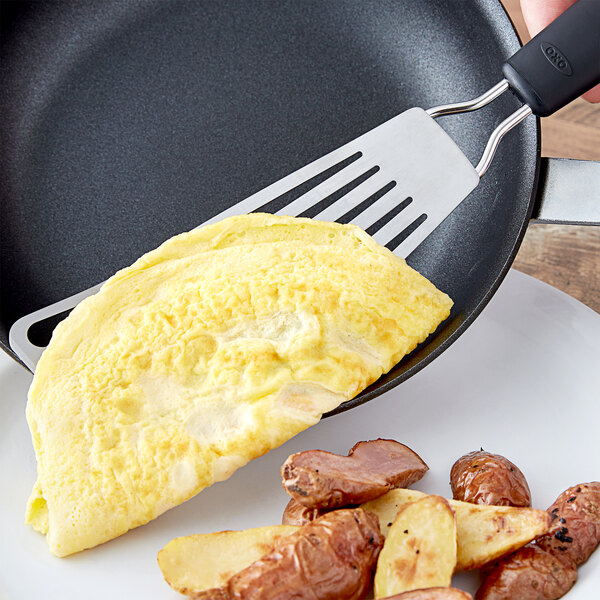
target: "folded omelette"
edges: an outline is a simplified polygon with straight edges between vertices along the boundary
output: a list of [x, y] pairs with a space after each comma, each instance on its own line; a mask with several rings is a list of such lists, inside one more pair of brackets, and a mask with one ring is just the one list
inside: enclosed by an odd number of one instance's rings
[[282, 216], [255, 214], [234, 217], [172, 238], [108, 280], [97, 294], [81, 302], [57, 328], [37, 367], [29, 393], [27, 411], [39, 473], [27, 507], [27, 522], [46, 536], [51, 553], [63, 557], [111, 539], [160, 515], [319, 421], [321, 416], [370, 385], [427, 337], [448, 316], [452, 302], [448, 296], [357, 227]]

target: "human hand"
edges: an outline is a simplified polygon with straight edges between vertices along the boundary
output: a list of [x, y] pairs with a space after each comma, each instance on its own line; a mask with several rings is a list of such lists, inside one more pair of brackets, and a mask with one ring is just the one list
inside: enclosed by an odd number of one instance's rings
[[[521, 0], [521, 7], [526, 24], [531, 35], [534, 36], [538, 33], [568, 8], [575, 3], [576, 0]], [[587, 100], [595, 103], [600, 102], [600, 85], [598, 85], [582, 96]]]

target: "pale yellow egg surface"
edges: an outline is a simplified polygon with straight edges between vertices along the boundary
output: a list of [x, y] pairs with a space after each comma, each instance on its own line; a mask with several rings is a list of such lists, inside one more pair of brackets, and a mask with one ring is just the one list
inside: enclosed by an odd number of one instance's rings
[[358, 394], [418, 345], [450, 314], [451, 299], [356, 226], [261, 214], [233, 217], [170, 239], [109, 279], [98, 293], [81, 302], [57, 328], [38, 365], [28, 396], [27, 415], [38, 465], [38, 478], [27, 506], [27, 522], [46, 536], [52, 554], [65, 556], [110, 540], [179, 504], [320, 420], [321, 415]]

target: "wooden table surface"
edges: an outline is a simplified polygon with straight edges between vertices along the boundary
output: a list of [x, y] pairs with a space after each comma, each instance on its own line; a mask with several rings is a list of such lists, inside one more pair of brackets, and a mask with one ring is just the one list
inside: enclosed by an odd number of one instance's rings
[[[562, 290], [600, 313], [600, 227], [540, 224], [530, 224], [520, 250], [513, 265], [516, 269], [529, 274]], [[593, 105], [579, 99], [550, 117], [542, 119], [542, 156], [582, 159], [600, 161], [600, 104]], [[524, 43], [530, 39], [521, 13], [519, 0], [502, 0]]]

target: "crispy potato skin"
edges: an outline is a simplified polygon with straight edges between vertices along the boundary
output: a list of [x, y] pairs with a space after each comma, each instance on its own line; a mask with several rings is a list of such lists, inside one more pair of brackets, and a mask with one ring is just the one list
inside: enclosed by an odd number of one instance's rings
[[470, 594], [460, 589], [448, 587], [434, 587], [422, 589], [413, 590], [390, 596], [382, 600], [473, 600]]
[[450, 480], [454, 499], [477, 504], [523, 507], [531, 507], [531, 494], [525, 476], [515, 465], [503, 456], [481, 450], [468, 453], [457, 460], [451, 469]]
[[322, 516], [276, 544], [273, 550], [251, 565], [233, 576], [224, 587], [200, 592], [190, 596], [198, 600], [340, 600], [361, 600], [370, 588], [373, 574], [384, 539], [380, 532], [377, 516], [358, 508], [339, 510]]
[[309, 508], [298, 502], [292, 498], [286, 506], [283, 513], [282, 520], [282, 525], [288, 525], [303, 526], [313, 521], [326, 512], [316, 508]]
[[555, 519], [552, 532], [536, 541], [540, 547], [550, 552], [559, 558], [567, 557], [579, 565], [585, 562], [598, 546], [600, 542], [600, 482], [591, 482], [573, 486], [561, 493], [555, 502], [549, 507], [548, 511]]
[[475, 595], [475, 600], [512, 600], [517, 598], [521, 600], [555, 600], [561, 597], [569, 591], [576, 581], [577, 577], [577, 569], [573, 562], [561, 560], [536, 545], [532, 544], [524, 547], [502, 560], [489, 570], [483, 583]]
[[399, 487], [406, 487], [419, 480], [429, 468], [420, 457], [408, 447], [393, 440], [378, 439], [376, 440], [358, 442], [350, 451], [346, 457], [319, 450], [314, 450], [293, 454], [286, 460], [281, 469], [283, 487], [292, 498], [306, 507], [329, 510], [350, 505], [356, 505], [381, 496], [391, 489]]

